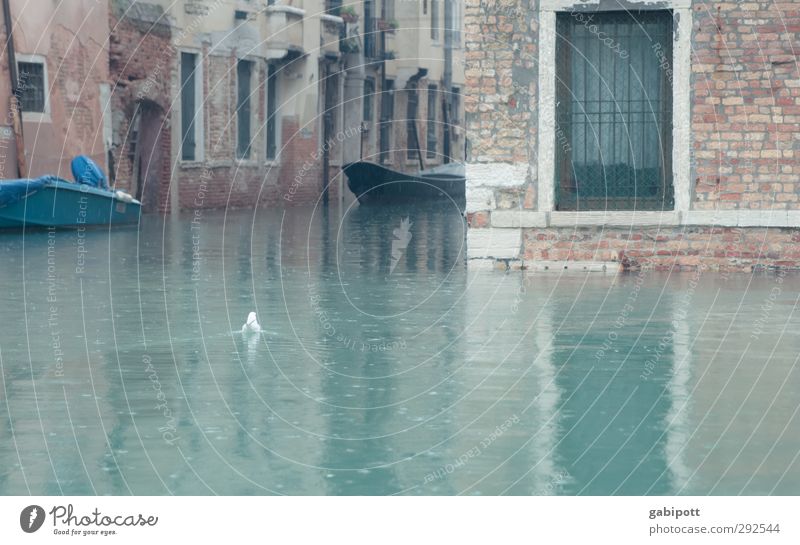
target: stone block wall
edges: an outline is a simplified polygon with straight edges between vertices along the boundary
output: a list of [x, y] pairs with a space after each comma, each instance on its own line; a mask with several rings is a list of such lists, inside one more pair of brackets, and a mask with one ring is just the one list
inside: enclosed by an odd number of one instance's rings
[[470, 182], [467, 187], [467, 213], [488, 219], [488, 210], [521, 207], [532, 210], [535, 205], [536, 189], [530, 178], [535, 175], [537, 131], [536, 121], [537, 81], [537, 0], [467, 0], [465, 14], [465, 104], [468, 145], [467, 169]]

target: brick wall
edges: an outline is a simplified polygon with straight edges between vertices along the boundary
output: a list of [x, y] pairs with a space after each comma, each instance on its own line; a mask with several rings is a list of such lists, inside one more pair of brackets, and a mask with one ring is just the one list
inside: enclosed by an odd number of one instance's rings
[[800, 208], [800, 138], [798, 128], [800, 124], [800, 72], [798, 68], [797, 49], [800, 42], [800, 2], [744, 1], [740, 2], [696, 2], [693, 10], [694, 22], [692, 71], [694, 76], [692, 124], [696, 186], [694, 204], [696, 209], [723, 209]]
[[497, 163], [512, 164], [518, 167], [513, 173], [501, 173], [496, 180], [477, 175], [472, 177], [473, 182], [467, 186], [468, 212], [521, 206], [532, 210], [536, 201], [536, 186], [530, 179], [529, 166], [536, 163], [537, 128], [536, 124], [537, 80], [538, 74], [536, 32], [538, 27], [535, 0], [467, 0], [465, 14], [465, 95], [466, 127], [468, 142], [468, 173], [471, 165], [487, 165], [491, 172]]
[[[70, 164], [75, 155], [88, 155], [102, 167], [106, 166], [105, 143], [103, 137], [103, 105], [100, 93], [100, 86], [108, 83], [107, 46], [105, 39], [108, 31], [105, 5], [51, 5], [45, 14], [38, 3], [10, 2], [11, 17], [14, 21], [14, 38], [18, 63], [27, 60], [26, 55], [34, 55], [33, 62], [43, 61], [46, 66], [44, 73], [47, 86], [44, 90], [49, 108], [44, 116], [34, 112], [22, 112], [22, 120], [24, 143], [18, 143], [24, 150], [27, 176], [57, 175], [72, 180]], [[18, 145], [12, 131], [12, 116], [10, 110], [11, 90], [8, 57], [4, 56], [0, 66], [0, 116], [6, 132], [0, 139], [3, 148], [0, 160], [0, 177], [11, 178], [19, 175], [16, 151]], [[80, 25], [81, 19], [99, 16], [100, 22], [88, 28]], [[20, 74], [20, 93], [26, 87], [24, 75]], [[5, 44], [7, 40], [4, 22], [0, 34]], [[64, 17], [71, 10], [76, 17]]]
[[297, 119], [293, 117], [284, 117], [282, 125], [282, 140], [281, 163], [278, 171], [276, 193], [277, 198], [288, 204], [294, 204], [315, 201], [322, 191], [322, 161], [319, 142], [320, 138], [318, 131], [309, 132], [301, 131]]
[[749, 271], [759, 268], [800, 268], [800, 232], [795, 229], [697, 227], [675, 228], [612, 229], [599, 227], [545, 228], [523, 230], [524, 261], [597, 261], [617, 264], [621, 269], [631, 268], [692, 270], [701, 265], [716, 271]]
[[109, 71], [111, 82], [112, 135], [115, 166], [115, 187], [133, 193], [137, 192], [131, 144], [131, 124], [138, 105], [144, 100], [153, 108], [159, 110], [164, 119], [158, 123], [158, 143], [162, 160], [159, 169], [158, 186], [152, 193], [154, 202], [146, 202], [148, 211], [167, 211], [169, 204], [168, 199], [170, 182], [171, 132], [167, 115], [170, 105], [170, 85], [175, 63], [174, 50], [170, 42], [171, 34], [168, 26], [147, 24], [133, 17], [126, 1], [116, 0], [109, 11]]

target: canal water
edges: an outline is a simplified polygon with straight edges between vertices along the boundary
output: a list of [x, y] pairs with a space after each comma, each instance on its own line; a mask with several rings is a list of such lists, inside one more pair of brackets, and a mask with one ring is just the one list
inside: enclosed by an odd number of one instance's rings
[[[465, 227], [458, 210], [444, 205], [425, 207], [260, 210], [190, 213], [174, 218], [145, 217], [141, 228], [0, 234], [0, 494], [796, 494], [800, 488], [799, 278], [789, 275], [724, 275], [709, 273], [519, 273], [466, 267]], [[239, 331], [250, 311], [256, 311], [263, 331], [252, 336]]]

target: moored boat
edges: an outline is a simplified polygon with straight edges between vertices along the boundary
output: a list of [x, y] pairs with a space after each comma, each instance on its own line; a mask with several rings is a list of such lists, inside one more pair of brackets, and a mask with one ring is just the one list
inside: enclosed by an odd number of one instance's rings
[[73, 162], [73, 172], [77, 182], [72, 182], [53, 176], [44, 176], [40, 178], [0, 181], [0, 228], [43, 227], [72, 227], [134, 223], [138, 221], [142, 204], [126, 193], [106, 188], [104, 174], [87, 158], [78, 156]]
[[371, 162], [361, 161], [344, 165], [343, 170], [348, 180], [348, 186], [362, 204], [387, 203], [439, 199], [452, 200], [462, 209], [465, 205], [465, 176], [464, 165], [460, 163], [449, 163], [436, 168], [413, 174], [402, 173]]

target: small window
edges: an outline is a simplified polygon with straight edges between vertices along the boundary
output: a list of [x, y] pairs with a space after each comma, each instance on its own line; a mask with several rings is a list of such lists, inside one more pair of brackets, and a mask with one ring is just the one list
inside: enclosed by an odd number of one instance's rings
[[251, 91], [252, 70], [253, 62], [245, 60], [239, 60], [237, 64], [237, 85], [238, 89], [237, 98], [237, 158], [242, 159], [249, 159], [251, 152]]
[[197, 54], [181, 52], [180, 58], [181, 62], [181, 111], [181, 159], [187, 161], [196, 161], [196, 122], [198, 114], [196, 97], [199, 86], [197, 80]]
[[363, 120], [366, 122], [371, 122], [373, 118], [374, 99], [375, 87], [375, 80], [372, 78], [366, 78], [364, 82], [363, 103]]
[[557, 17], [555, 150], [556, 154], [556, 210], [666, 210], [674, 207], [671, 158], [672, 138], [672, 88], [671, 83], [673, 19], [671, 11], [645, 11], [639, 12], [560, 13]]
[[382, 18], [387, 21], [395, 20], [395, 13], [394, 4], [395, 0], [384, 0], [382, 4]]
[[333, 15], [339, 15], [343, 2], [342, 0], [326, 0], [325, 5], [325, 13]]
[[430, 11], [431, 19], [431, 40], [439, 40], [439, 0], [431, 0], [431, 13]]
[[278, 138], [277, 125], [277, 107], [278, 103], [277, 90], [278, 77], [275, 65], [269, 64], [267, 72], [267, 82], [266, 113], [267, 117], [266, 124], [266, 141], [267, 145], [266, 150], [266, 158], [273, 161], [277, 156], [277, 142]]
[[450, 118], [450, 123], [453, 125], [460, 125], [460, 118], [461, 98], [460, 91], [458, 87], [452, 87], [451, 92], [451, 99], [450, 103], [451, 107]]
[[462, 2], [453, 2], [451, 5], [449, 27], [452, 33], [452, 48], [461, 48], [461, 38], [462, 18], [461, 14], [462, 8]]
[[23, 112], [35, 112], [44, 113], [46, 108], [45, 68], [43, 62], [18, 62], [18, 84], [20, 105]]
[[428, 85], [427, 102], [427, 137], [426, 142], [427, 154], [426, 152], [427, 158], [435, 158], [437, 151], [437, 95], [438, 97], [437, 86], [433, 85]]

